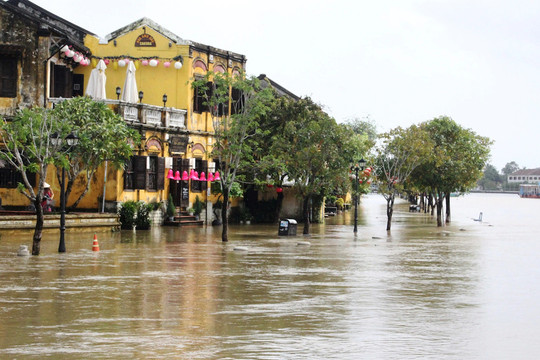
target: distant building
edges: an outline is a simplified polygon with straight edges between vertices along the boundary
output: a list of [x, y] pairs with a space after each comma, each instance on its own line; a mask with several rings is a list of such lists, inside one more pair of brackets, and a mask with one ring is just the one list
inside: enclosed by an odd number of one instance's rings
[[508, 175], [508, 183], [536, 183], [540, 182], [540, 167], [535, 169], [522, 169]]

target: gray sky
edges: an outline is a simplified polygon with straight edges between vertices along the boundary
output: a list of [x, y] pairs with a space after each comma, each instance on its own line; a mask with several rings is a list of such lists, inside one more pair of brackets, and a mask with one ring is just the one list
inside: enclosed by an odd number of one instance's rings
[[385, 131], [397, 126], [407, 126], [443, 115], [450, 116], [461, 125], [494, 140], [491, 163], [499, 170], [508, 162], [515, 161], [521, 166], [532, 168], [540, 167], [540, 160], [535, 158], [540, 132], [538, 117], [540, 70], [535, 59], [540, 58], [540, 2], [535, 0], [336, 0], [289, 0], [257, 1], [239, 0], [217, 1], [148, 0], [113, 1], [33, 0], [36, 4], [98, 35], [103, 36], [142, 17], [148, 17], [180, 37], [246, 55], [248, 75], [258, 75], [263, 73], [297, 95], [311, 97], [339, 122], [355, 117], [362, 118], [368, 116], [376, 123], [379, 131]]

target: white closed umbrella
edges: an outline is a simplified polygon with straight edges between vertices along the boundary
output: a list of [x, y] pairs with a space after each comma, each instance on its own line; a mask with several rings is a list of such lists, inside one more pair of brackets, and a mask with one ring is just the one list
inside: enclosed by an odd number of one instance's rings
[[126, 73], [126, 77], [123, 89], [122, 98], [123, 101], [133, 103], [137, 103], [138, 99], [138, 92], [135, 75], [136, 68], [133, 62], [134, 61], [130, 61]]
[[101, 59], [98, 63], [95, 69], [92, 70], [90, 76], [87, 87], [86, 91], [86, 95], [92, 97], [93, 99], [100, 100], [106, 99], [106, 78], [105, 71], [107, 67], [106, 66], [105, 62]]

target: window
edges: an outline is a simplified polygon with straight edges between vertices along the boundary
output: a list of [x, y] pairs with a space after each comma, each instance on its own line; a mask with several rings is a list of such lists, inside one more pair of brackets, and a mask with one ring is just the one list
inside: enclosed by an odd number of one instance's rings
[[7, 97], [12, 98], [17, 96], [18, 71], [17, 70], [17, 59], [15, 56], [5, 55], [0, 55], [0, 97]]
[[244, 102], [245, 100], [241, 90], [240, 89], [232, 88], [231, 97], [231, 114], [236, 114], [241, 113], [244, 106]]
[[207, 99], [211, 97], [212, 86], [212, 82], [208, 82], [206, 85], [207, 89], [205, 94], [201, 94], [198, 87], [196, 87], [192, 90], [194, 91], [193, 96], [193, 112], [197, 113], [201, 113], [207, 111], [208, 111], [208, 106], [204, 104], [207, 100]]
[[[18, 183], [23, 183], [23, 179], [21, 173], [14, 168], [11, 164], [6, 164], [6, 166], [0, 169], [0, 188], [17, 188]], [[28, 172], [26, 174], [31, 186], [36, 186], [36, 174]]]
[[154, 156], [146, 157], [148, 156], [133, 156], [128, 163], [124, 172], [124, 190], [131, 190], [138, 189], [155, 191], [164, 189], [165, 167], [165, 158]]

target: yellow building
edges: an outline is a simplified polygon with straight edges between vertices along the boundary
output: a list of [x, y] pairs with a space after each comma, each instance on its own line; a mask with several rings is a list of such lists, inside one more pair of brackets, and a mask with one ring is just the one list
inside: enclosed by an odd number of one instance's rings
[[[19, 69], [12, 84], [21, 91], [4, 99], [0, 93], [0, 112], [9, 115], [18, 107], [39, 106], [50, 107], [66, 98], [85, 95], [93, 72], [99, 64], [104, 65], [106, 97], [100, 99], [122, 116], [129, 125], [139, 131], [142, 139], [140, 144], [134, 144], [134, 156], [123, 172], [105, 166], [93, 177], [90, 189], [78, 208], [101, 210], [103, 194], [109, 209], [126, 200], [153, 202], [166, 201], [170, 192], [177, 206], [185, 209], [194, 203], [196, 196], [203, 202], [212, 200], [206, 181], [191, 180], [187, 181], [168, 179], [169, 171], [189, 174], [193, 170], [206, 175], [216, 170], [210, 155], [213, 143], [213, 132], [210, 114], [205, 110], [200, 97], [196, 96], [191, 84], [194, 78], [202, 77], [209, 71], [233, 74], [244, 72], [246, 58], [242, 55], [183, 39], [146, 18], [123, 27], [101, 39], [96, 35], [50, 13], [27, 0], [10, 0], [0, 5], [0, 16], [6, 25], [14, 17], [20, 19], [17, 25], [21, 33], [28, 28], [31, 34], [38, 39], [37, 59], [31, 59], [29, 52], [16, 44], [20, 37], [16, 36], [6, 44], [0, 42], [0, 60]], [[0, 185], [0, 195], [5, 206], [25, 206], [29, 201], [16, 193], [15, 188], [4, 189]], [[127, 92], [126, 79], [129, 68], [135, 68], [133, 77], [137, 90]], [[56, 193], [60, 192], [53, 167], [46, 178]], [[83, 189], [74, 189], [67, 202], [69, 206]], [[25, 83], [28, 79], [34, 81], [29, 88]]]
[[[212, 121], [201, 100], [191, 86], [191, 81], [195, 78], [204, 76], [208, 71], [234, 73], [241, 73], [244, 69], [246, 60], [244, 56], [205, 45], [182, 39], [149, 19], [143, 18], [108, 35], [104, 39], [88, 34], [85, 39], [85, 46], [91, 51], [91, 66], [78, 66], [74, 71], [74, 78], [78, 78], [83, 88], [87, 90], [91, 72], [101, 59], [106, 66], [106, 102], [121, 114], [128, 123], [140, 132], [142, 141], [135, 149], [134, 156], [125, 171], [111, 171], [107, 174], [106, 201], [121, 202], [129, 200], [141, 200], [147, 202], [158, 202], [166, 200], [170, 191], [173, 196], [176, 205], [184, 208], [191, 207], [197, 195], [203, 202], [209, 199], [208, 181], [177, 181], [166, 178], [170, 170], [181, 175], [188, 174], [193, 170], [200, 175], [215, 171], [214, 164], [210, 156], [213, 138]], [[126, 79], [130, 68], [134, 69], [137, 91], [137, 100], [125, 100], [129, 91]], [[98, 180], [93, 188], [94, 196], [89, 196], [82, 207], [95, 207], [102, 191]]]

